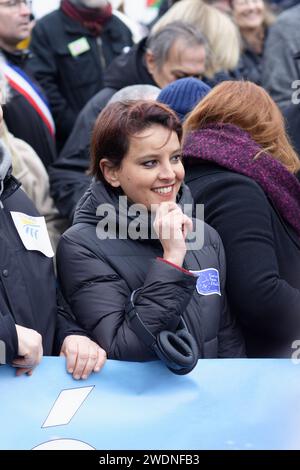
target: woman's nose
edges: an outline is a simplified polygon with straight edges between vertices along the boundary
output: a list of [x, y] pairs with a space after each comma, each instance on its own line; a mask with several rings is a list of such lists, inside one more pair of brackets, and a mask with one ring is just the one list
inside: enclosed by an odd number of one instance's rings
[[160, 167], [159, 176], [160, 180], [161, 179], [173, 180], [174, 178], [174, 170], [170, 164], [168, 164]]

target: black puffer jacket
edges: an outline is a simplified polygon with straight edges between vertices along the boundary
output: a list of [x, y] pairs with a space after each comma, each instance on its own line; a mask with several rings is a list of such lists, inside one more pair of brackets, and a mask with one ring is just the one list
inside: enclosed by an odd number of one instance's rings
[[[192, 270], [217, 269], [219, 273], [222, 294], [200, 295], [195, 288], [197, 277], [158, 258], [164, 254], [159, 240], [99, 239], [96, 232], [98, 222], [102, 219], [96, 216], [97, 207], [102, 203], [110, 204], [118, 212], [118, 198], [114, 191], [108, 188], [100, 182], [94, 182], [81, 200], [76, 212], [73, 226], [62, 236], [57, 253], [58, 269], [61, 286], [64, 294], [80, 324], [88, 331], [92, 338], [106, 350], [108, 357], [123, 360], [144, 361], [154, 359], [154, 354], [131, 329], [125, 316], [125, 306], [134, 290], [141, 288], [135, 299], [136, 310], [149, 330], [155, 335], [166, 329], [176, 331], [181, 314], [197, 342], [200, 357], [210, 358], [219, 357], [239, 357], [244, 355], [243, 341], [230, 316], [224, 291], [225, 277], [225, 264], [224, 253], [221, 241], [214, 229], [204, 224], [204, 246], [200, 251], [188, 251], [183, 268]], [[191, 197], [188, 189], [184, 187], [180, 203], [191, 203]], [[128, 217], [127, 223], [133, 221]]]

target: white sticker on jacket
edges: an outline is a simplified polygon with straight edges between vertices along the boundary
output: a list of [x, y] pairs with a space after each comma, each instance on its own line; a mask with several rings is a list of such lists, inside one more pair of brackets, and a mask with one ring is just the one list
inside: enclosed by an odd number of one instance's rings
[[35, 217], [24, 214], [25, 213], [11, 211], [11, 215], [15, 226], [25, 248], [32, 251], [34, 250], [42, 253], [46, 256], [50, 258], [54, 256], [54, 254], [49, 237], [44, 217]]
[[90, 46], [85, 36], [80, 38], [68, 44], [68, 48], [70, 52], [73, 57], [77, 57], [77, 56], [82, 54], [90, 50]]
[[190, 272], [194, 274], [197, 278], [196, 288], [198, 293], [205, 296], [210, 295], [217, 294], [221, 296], [220, 286], [219, 273], [218, 269], [213, 268], [203, 269], [205, 270], [196, 271], [190, 270]]

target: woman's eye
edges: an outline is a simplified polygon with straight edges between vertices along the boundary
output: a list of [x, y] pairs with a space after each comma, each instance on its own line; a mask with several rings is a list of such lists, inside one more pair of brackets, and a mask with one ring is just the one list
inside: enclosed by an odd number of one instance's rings
[[151, 160], [149, 161], [143, 162], [142, 165], [148, 168], [150, 168], [154, 166], [155, 166], [156, 162], [156, 160]]
[[175, 155], [170, 159], [174, 162], [178, 162], [182, 160], [182, 159], [181, 155]]

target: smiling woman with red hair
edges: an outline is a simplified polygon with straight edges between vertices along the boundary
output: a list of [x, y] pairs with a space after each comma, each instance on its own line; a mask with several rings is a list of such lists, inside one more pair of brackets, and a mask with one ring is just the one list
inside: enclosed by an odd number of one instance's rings
[[232, 82], [228, 81], [217, 86], [199, 103], [186, 121], [183, 153], [189, 167], [185, 177], [196, 202], [205, 204], [205, 220], [218, 231], [224, 244], [227, 261], [227, 292], [231, 308], [241, 324], [246, 338], [248, 355], [256, 357], [277, 356], [290, 356], [293, 341], [299, 338], [300, 332], [300, 184], [295, 175], [300, 169], [300, 163], [286, 136], [281, 113], [269, 95], [260, 87], [250, 82]]

